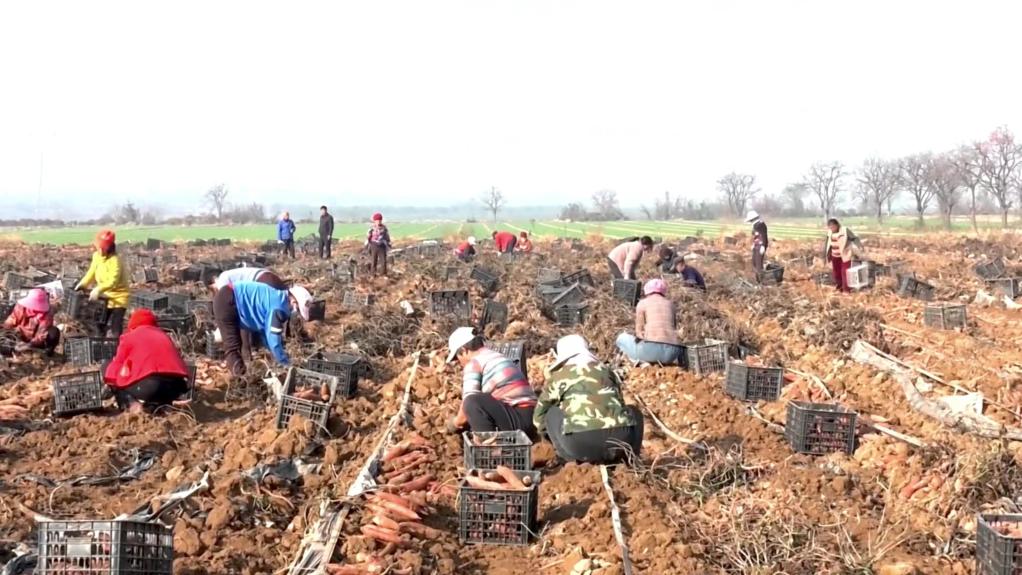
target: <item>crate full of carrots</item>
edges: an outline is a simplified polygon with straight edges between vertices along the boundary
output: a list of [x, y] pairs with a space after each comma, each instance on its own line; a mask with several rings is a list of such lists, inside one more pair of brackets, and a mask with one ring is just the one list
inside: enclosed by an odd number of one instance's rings
[[462, 543], [481, 544], [514, 545], [521, 546], [528, 545], [531, 537], [537, 530], [540, 473], [533, 471], [515, 471], [502, 465], [491, 471], [469, 470], [459, 486], [459, 538]]

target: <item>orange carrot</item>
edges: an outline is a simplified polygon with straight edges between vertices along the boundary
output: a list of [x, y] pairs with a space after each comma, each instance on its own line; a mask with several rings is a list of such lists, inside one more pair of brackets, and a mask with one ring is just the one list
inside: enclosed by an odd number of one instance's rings
[[329, 564], [326, 567], [326, 572], [330, 575], [365, 575], [370, 572], [362, 565], [351, 565]]
[[389, 529], [396, 531], [400, 529], [399, 523], [395, 521], [386, 515], [376, 514], [373, 518], [373, 523], [381, 527]]
[[433, 474], [427, 474], [418, 478], [399, 485], [398, 490], [401, 492], [410, 492], [422, 490], [426, 488], [430, 482], [434, 480]]
[[472, 487], [477, 489], [496, 490], [508, 490], [508, 486], [503, 484], [490, 481], [470, 475], [465, 477], [465, 481]]
[[508, 483], [511, 488], [518, 490], [527, 490], [528, 488], [513, 470], [504, 466], [497, 466], [495, 469], [496, 473], [505, 481]]
[[400, 544], [403, 542], [400, 536], [397, 532], [377, 526], [367, 525], [361, 528], [363, 535], [382, 542]]
[[400, 531], [431, 540], [440, 538], [442, 534], [441, 530], [434, 529], [419, 523], [411, 522], [402, 522], [400, 525]]
[[396, 494], [379, 492], [373, 495], [371, 499], [378, 500], [387, 500], [411, 509], [416, 508], [411, 499]]
[[417, 521], [421, 519], [419, 515], [408, 507], [386, 500], [382, 500], [377, 502], [386, 510], [400, 517]]

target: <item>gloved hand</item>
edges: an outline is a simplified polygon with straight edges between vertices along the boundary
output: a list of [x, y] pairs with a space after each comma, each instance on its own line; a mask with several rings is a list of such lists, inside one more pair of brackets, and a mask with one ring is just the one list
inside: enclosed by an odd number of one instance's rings
[[445, 426], [446, 432], [449, 434], [456, 434], [460, 432], [460, 429], [456, 422], [456, 418], [452, 418], [448, 419]]
[[15, 345], [15, 352], [24, 352], [29, 350], [30, 348], [30, 344], [23, 342], [22, 342]]
[[81, 291], [84, 289], [84, 285], [80, 282], [75, 286], [73, 291]]
[[89, 296], [89, 300], [92, 301], [97, 301], [99, 298], [101, 294], [100, 288], [98, 286], [94, 288], [90, 292]]
[[765, 254], [765, 246], [762, 246], [762, 244], [759, 248], [759, 252], [761, 255]]

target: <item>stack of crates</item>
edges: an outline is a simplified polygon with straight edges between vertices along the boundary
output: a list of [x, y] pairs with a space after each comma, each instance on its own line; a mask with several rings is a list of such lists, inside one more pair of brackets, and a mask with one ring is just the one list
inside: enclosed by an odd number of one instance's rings
[[528, 379], [527, 355], [525, 349], [525, 340], [519, 340], [507, 342], [488, 342], [486, 346], [511, 360], [522, 372], [524, 376]]
[[103, 396], [104, 386], [102, 374], [98, 369], [84, 372], [52, 376], [52, 386], [54, 402], [53, 409], [53, 414], [57, 416], [64, 416], [99, 410], [103, 408]]
[[704, 339], [703, 341], [683, 344], [682, 362], [684, 367], [698, 375], [703, 375], [713, 372], [722, 372], [726, 370], [728, 358], [728, 344], [723, 341], [711, 339]]
[[436, 316], [449, 315], [453, 315], [459, 319], [467, 321], [471, 318], [471, 305], [468, 290], [440, 290], [430, 292], [430, 313]]
[[82, 367], [96, 364], [113, 359], [116, 354], [118, 343], [118, 338], [76, 337], [67, 337], [64, 341], [64, 352], [65, 360], [75, 367]]
[[462, 543], [527, 546], [537, 529], [540, 473], [532, 470], [531, 452], [532, 444], [527, 435], [523, 431], [470, 432], [463, 435], [465, 470], [483, 472], [502, 466], [513, 470], [520, 479], [527, 477], [532, 481], [526, 490], [483, 489], [472, 487], [464, 479], [459, 487], [459, 538]]
[[749, 366], [743, 361], [732, 360], [727, 363], [725, 374], [725, 391], [730, 395], [740, 400], [747, 401], [775, 401], [779, 398], [783, 384], [783, 369], [774, 367]]
[[952, 304], [948, 303], [940, 304], [936, 304], [930, 303], [925, 305], [924, 314], [924, 324], [929, 327], [947, 330], [966, 327], [967, 323], [966, 305], [962, 304]]
[[171, 575], [173, 571], [173, 529], [158, 523], [123, 520], [70, 520], [66, 521], [48, 520], [38, 522], [38, 558], [35, 572], [39, 575], [103, 574], [118, 575]]
[[365, 364], [361, 357], [340, 353], [326, 353], [320, 352], [306, 360], [305, 368], [311, 371], [335, 377], [337, 378], [337, 391], [341, 396], [349, 398], [356, 394], [360, 376], [367, 370]]
[[[339, 381], [337, 377], [305, 369], [292, 367], [288, 370], [284, 385], [278, 405], [277, 416], [277, 429], [286, 429], [292, 417], [299, 415], [314, 423], [320, 431], [326, 430], [331, 409], [337, 394]], [[297, 397], [295, 393], [312, 388], [316, 393], [316, 399], [305, 399]], [[325, 387], [328, 396], [325, 400], [321, 394]]]
[[508, 322], [508, 305], [491, 299], [487, 299], [484, 304], [483, 311], [479, 321], [479, 331], [485, 334], [486, 326], [495, 326], [497, 333], [503, 333], [507, 326]]
[[640, 280], [618, 279], [614, 279], [612, 283], [613, 297], [626, 303], [631, 307], [635, 307], [641, 296], [642, 285]]
[[846, 409], [839, 405], [791, 401], [787, 407], [784, 435], [792, 449], [797, 452], [814, 455], [824, 455], [836, 452], [854, 453], [856, 440], [856, 429], [857, 413]]

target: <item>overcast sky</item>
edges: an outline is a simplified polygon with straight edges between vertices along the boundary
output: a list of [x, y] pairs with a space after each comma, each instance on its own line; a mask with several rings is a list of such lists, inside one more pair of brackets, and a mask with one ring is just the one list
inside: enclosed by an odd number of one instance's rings
[[839, 159], [853, 166], [869, 155], [889, 156], [946, 148], [985, 135], [1002, 123], [1022, 130], [1018, 32], [1022, 3], [969, 1], [771, 1], [655, 2], [434, 0], [339, 2], [50, 2], [33, 0], [0, 4], [0, 194], [5, 200], [36, 195], [43, 156], [42, 194], [52, 202], [80, 196], [105, 205], [129, 197], [141, 203], [196, 198], [213, 183], [226, 182], [235, 200], [349, 204], [454, 204], [472, 198], [494, 184], [516, 204], [564, 204], [604, 187], [617, 190], [628, 206], [667, 190], [693, 197], [713, 195], [716, 178], [732, 170], [757, 174], [766, 191], [777, 191], [814, 161]]

